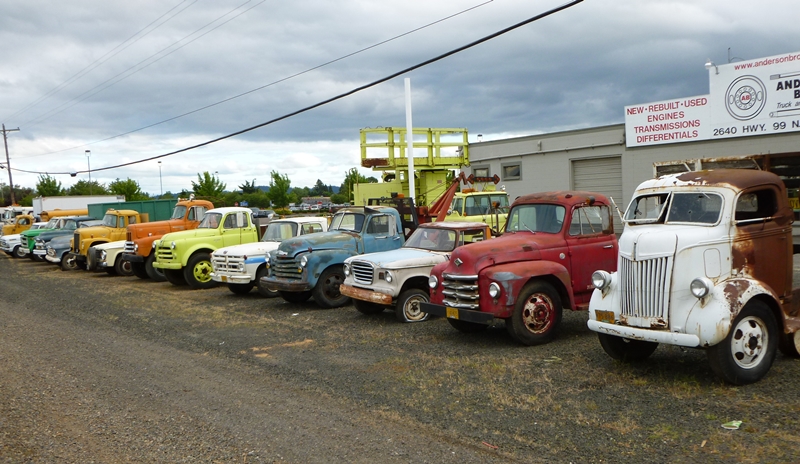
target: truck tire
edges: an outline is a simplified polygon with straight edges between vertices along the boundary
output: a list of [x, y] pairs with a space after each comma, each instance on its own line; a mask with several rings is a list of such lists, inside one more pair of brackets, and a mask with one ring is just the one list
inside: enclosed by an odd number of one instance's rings
[[398, 321], [406, 323], [413, 322], [421, 322], [426, 320], [430, 317], [429, 313], [422, 312], [419, 307], [420, 303], [425, 303], [429, 302], [429, 292], [416, 288], [410, 288], [401, 293], [397, 301], [395, 309], [395, 314]]
[[[800, 346], [797, 344], [800, 343], [800, 332], [794, 332], [796, 333], [785, 334], [781, 334], [779, 342], [779, 349], [785, 356], [795, 358], [800, 358]], [[794, 338], [797, 336], [799, 338]]]
[[506, 322], [507, 331], [518, 342], [529, 346], [547, 343], [553, 339], [562, 318], [562, 306], [559, 294], [549, 283], [538, 280], [526, 284], [518, 296], [512, 316]]
[[13, 252], [13, 257], [17, 258], [21, 258], [25, 257], [25, 255], [22, 250], [21, 245], [18, 245], [13, 248], [12, 254]]
[[258, 293], [262, 296], [269, 298], [273, 298], [279, 296], [279, 292], [270, 290], [264, 286], [261, 282], [261, 278], [267, 275], [267, 270], [265, 266], [261, 266], [257, 271], [255, 280]]
[[484, 331], [488, 329], [489, 325], [473, 322], [459, 320], [457, 319], [447, 318], [448, 323], [457, 330], [462, 333], [471, 334], [478, 333]]
[[71, 253], [67, 253], [62, 256], [61, 263], [61, 267], [62, 271], [78, 270], [80, 266], [75, 256], [70, 254]]
[[117, 275], [122, 276], [130, 276], [134, 275], [133, 270], [132, 263], [126, 260], [122, 259], [122, 255], [120, 253], [115, 260], [114, 269]]
[[720, 377], [727, 382], [736, 385], [743, 385], [753, 383], [764, 377], [769, 370], [775, 358], [779, 335], [776, 321], [772, 313], [765, 303], [757, 300], [751, 300], [745, 306], [734, 321], [728, 334], [723, 341], [709, 348], [707, 354], [712, 370]]
[[239, 295], [243, 295], [248, 293], [251, 291], [255, 284], [251, 282], [247, 284], [242, 284], [228, 283], [228, 289], [233, 293]]
[[294, 292], [278, 291], [281, 298], [290, 303], [303, 303], [307, 301], [312, 295], [312, 291]]
[[144, 263], [136, 263], [130, 262], [133, 275], [141, 279], [150, 279], [146, 271]]
[[606, 334], [598, 333], [598, 337], [601, 345], [607, 354], [613, 359], [625, 362], [638, 362], [646, 359], [658, 348], [658, 343], [638, 340], [627, 339]]
[[345, 277], [342, 265], [334, 265], [324, 270], [312, 291], [312, 296], [317, 304], [324, 309], [339, 307], [343, 306], [349, 302], [350, 298], [341, 294], [339, 290], [340, 284], [344, 282]]
[[204, 252], [197, 252], [189, 258], [187, 265], [183, 270], [185, 280], [189, 286], [194, 289], [203, 289], [215, 287], [219, 284], [211, 278], [212, 267], [210, 259], [210, 253]]
[[182, 270], [172, 269], [164, 269], [163, 272], [166, 280], [173, 285], [177, 286], [181, 286], [188, 285], [184, 277], [184, 274]]
[[155, 253], [151, 253], [145, 261], [144, 266], [148, 277], [155, 282], [162, 282], [167, 280], [165, 275], [164, 270], [153, 267], [153, 263], [156, 261]]
[[368, 315], [372, 315], [381, 313], [385, 309], [384, 306], [380, 305], [379, 304], [361, 300], [353, 299], [352, 302], [357, 311], [363, 314]]

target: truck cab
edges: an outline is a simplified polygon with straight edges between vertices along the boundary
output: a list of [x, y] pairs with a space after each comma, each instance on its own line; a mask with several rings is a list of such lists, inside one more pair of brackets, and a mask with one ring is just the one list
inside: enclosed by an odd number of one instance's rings
[[366, 253], [393, 250], [401, 247], [405, 240], [403, 229], [403, 219], [396, 208], [387, 206], [345, 208], [335, 213], [327, 232], [293, 238], [281, 242], [277, 250], [266, 257], [268, 264], [268, 274], [260, 280], [265, 288], [279, 293], [288, 302], [303, 302], [312, 297], [320, 307], [329, 308], [344, 306], [350, 298], [341, 294], [338, 288], [345, 278], [343, 267], [344, 260], [348, 257]]
[[126, 230], [129, 225], [148, 221], [146, 215], [140, 213], [134, 210], [120, 210], [110, 209], [106, 211], [103, 220], [103, 224], [100, 226], [76, 229], [73, 236], [72, 251], [66, 256], [71, 268], [85, 268], [89, 248], [96, 245], [125, 239]]
[[504, 229], [509, 209], [509, 203], [508, 194], [504, 191], [487, 190], [479, 191], [472, 189], [464, 189], [460, 192], [455, 193], [444, 221], [475, 222], [481, 222], [487, 224], [497, 234]]
[[429, 277], [430, 302], [419, 304], [423, 312], [445, 317], [455, 329], [468, 333], [485, 329], [497, 319], [502, 319], [511, 337], [525, 345], [545, 344], [554, 337], [562, 317], [562, 309], [586, 310], [592, 291], [591, 274], [597, 266], [615, 268], [618, 247], [608, 199], [600, 193], [572, 191], [538, 193], [520, 197], [511, 206], [504, 234], [494, 239], [455, 249], [447, 262], [434, 266]]
[[19, 214], [11, 218], [9, 223], [2, 226], [2, 232], [0, 235], [10, 235], [19, 234], [26, 230], [30, 229], [32, 224], [36, 222], [34, 218], [31, 214]]
[[601, 268], [593, 276], [594, 291], [590, 304], [588, 327], [597, 333], [602, 347], [613, 358], [625, 361], [644, 361], [661, 343], [706, 350], [711, 369], [726, 382], [740, 385], [758, 381], [769, 371], [778, 346], [788, 356], [800, 357], [800, 290], [792, 289], [793, 265], [792, 234], [793, 212], [788, 202], [785, 185], [778, 176], [769, 172], [739, 169], [721, 169], [668, 175], [644, 182], [637, 188], [624, 216], [625, 227], [620, 239], [620, 254], [616, 272]]

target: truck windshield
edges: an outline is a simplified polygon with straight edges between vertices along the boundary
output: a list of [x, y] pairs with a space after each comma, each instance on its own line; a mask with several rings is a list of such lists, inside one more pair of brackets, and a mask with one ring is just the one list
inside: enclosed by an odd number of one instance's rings
[[53, 229], [57, 228], [57, 227], [59, 220], [60, 219], [54, 218], [48, 221], [48, 222], [44, 227], [44, 228]]
[[297, 224], [290, 222], [272, 222], [267, 227], [267, 229], [261, 241], [268, 242], [280, 242], [284, 240], [295, 236], [297, 231]]
[[106, 214], [103, 219], [103, 223], [102, 225], [113, 228], [117, 227], [117, 218], [118, 216], [114, 214]]
[[414, 248], [432, 251], [452, 251], [456, 247], [458, 235], [457, 231], [440, 229], [436, 228], [420, 227], [412, 234], [403, 246], [403, 248]]
[[332, 230], [343, 230], [348, 231], [361, 232], [365, 219], [363, 214], [350, 212], [345, 212], [343, 213], [338, 213], [333, 217], [330, 228]]
[[171, 219], [184, 219], [187, 208], [185, 205], [177, 205], [174, 209]]
[[566, 210], [564, 206], [560, 205], [544, 204], [532, 204], [528, 205], [519, 205], [514, 207], [509, 214], [506, 226], [506, 232], [513, 232], [526, 231], [530, 232], [557, 233], [561, 230], [564, 220]]
[[213, 212], [207, 212], [200, 223], [198, 228], [203, 229], [201, 228], [217, 229], [222, 219], [222, 214], [217, 212], [211, 213]]
[[638, 196], [632, 201], [625, 215], [625, 222], [633, 225], [659, 223], [672, 223], [715, 224], [721, 215], [723, 199], [719, 194], [708, 192], [672, 192]]
[[75, 230], [77, 227], [77, 223], [75, 220], [67, 219], [64, 224], [63, 229], [68, 230]]

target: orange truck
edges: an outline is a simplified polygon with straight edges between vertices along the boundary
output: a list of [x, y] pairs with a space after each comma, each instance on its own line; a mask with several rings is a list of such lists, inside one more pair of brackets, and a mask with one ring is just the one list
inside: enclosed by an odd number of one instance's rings
[[123, 252], [122, 259], [131, 262], [133, 274], [142, 279], [151, 279], [158, 282], [166, 280], [162, 270], [154, 268], [155, 255], [153, 251], [153, 243], [167, 233], [179, 231], [196, 229], [206, 212], [215, 207], [211, 202], [204, 200], [195, 200], [192, 195], [188, 200], [182, 199], [178, 201], [169, 220], [159, 221], [129, 225], [127, 231], [127, 236]]

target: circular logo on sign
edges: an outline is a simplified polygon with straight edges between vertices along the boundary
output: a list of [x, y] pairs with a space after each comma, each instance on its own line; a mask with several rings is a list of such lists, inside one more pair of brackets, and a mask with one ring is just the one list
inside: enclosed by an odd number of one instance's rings
[[729, 86], [726, 93], [726, 107], [730, 115], [739, 120], [748, 120], [757, 116], [765, 106], [766, 100], [766, 89], [761, 80], [754, 76], [741, 76], [732, 82]]

